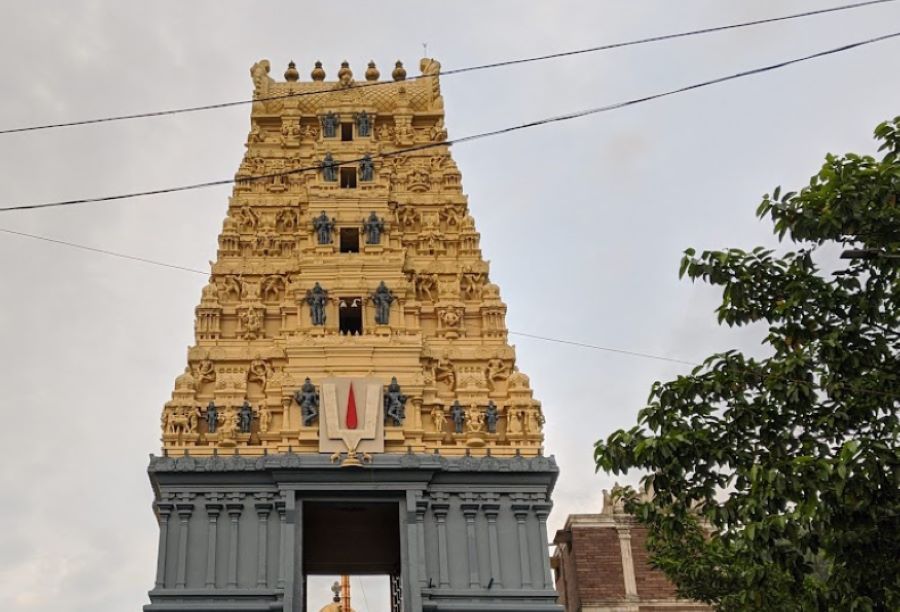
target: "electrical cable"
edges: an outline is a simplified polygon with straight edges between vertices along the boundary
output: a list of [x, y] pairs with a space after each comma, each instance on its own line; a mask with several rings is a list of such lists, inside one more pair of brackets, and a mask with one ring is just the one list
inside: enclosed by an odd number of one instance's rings
[[[799, 57], [669, 90], [608, 105], [541, 119], [494, 130], [439, 142], [433, 142], [369, 156], [371, 160], [383, 159], [428, 149], [464, 143], [548, 124], [561, 122], [623, 108], [733, 80], [766, 72], [894, 38], [900, 36], [899, 31]], [[33, 204], [14, 205], [0, 208], [0, 212], [68, 206], [120, 200], [178, 192], [231, 184], [237, 181], [256, 181], [323, 169], [322, 163], [286, 171], [256, 176], [226, 179], [130, 193]], [[351, 160], [334, 161], [335, 166], [363, 162], [368, 157], [360, 157]]]
[[0, 228], [0, 232], [10, 234], [65, 246], [106, 255], [118, 258], [174, 269], [200, 274], [206, 276], [211, 273], [192, 268], [158, 261], [146, 258], [121, 253], [104, 249], [97, 248], [52, 238], [13, 230], [4, 228]]
[[[808, 11], [782, 16], [755, 20], [650, 37], [580, 49], [524, 58], [496, 62], [442, 71], [437, 75], [419, 75], [405, 79], [409, 81], [438, 76], [446, 76], [579, 55], [681, 38], [785, 21], [892, 2], [897, 0], [869, 0], [864, 2]], [[227, 108], [266, 101], [342, 92], [349, 88], [336, 89], [331, 88], [292, 93], [197, 106], [105, 117], [67, 122], [2, 129], [0, 135], [96, 124], [127, 120], [156, 117]], [[385, 86], [395, 84], [395, 81], [355, 83], [348, 89]]]

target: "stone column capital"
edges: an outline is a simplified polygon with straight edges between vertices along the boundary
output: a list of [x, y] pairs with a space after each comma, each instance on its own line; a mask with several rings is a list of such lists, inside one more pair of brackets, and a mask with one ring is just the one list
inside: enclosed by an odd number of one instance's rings
[[523, 521], [527, 518], [528, 514], [531, 509], [531, 504], [516, 503], [518, 504], [512, 504], [511, 508], [517, 520]]
[[495, 502], [489, 503], [483, 503], [481, 506], [482, 511], [484, 512], [487, 517], [489, 521], [496, 520], [499, 513], [500, 508], [500, 504]]
[[479, 509], [480, 505], [477, 503], [461, 503], [461, 509], [464, 515], [467, 520], [474, 519]]

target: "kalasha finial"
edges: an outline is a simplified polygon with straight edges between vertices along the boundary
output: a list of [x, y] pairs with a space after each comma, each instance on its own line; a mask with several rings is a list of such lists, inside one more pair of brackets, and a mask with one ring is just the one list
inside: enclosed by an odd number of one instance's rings
[[326, 73], [322, 66], [322, 61], [316, 61], [314, 69], [311, 72], [311, 77], [313, 81], [325, 81]]
[[374, 61], [369, 61], [367, 69], [365, 73], [365, 77], [367, 81], [377, 81], [380, 77], [380, 73], [378, 70]]
[[352, 71], [349, 66], [349, 62], [345, 60], [341, 63], [341, 67], [338, 72], [338, 80], [343, 82], [352, 79]]
[[290, 61], [287, 69], [284, 74], [285, 80], [289, 82], [295, 82], [299, 80], [299, 73], [297, 69], [294, 61]]
[[397, 60], [394, 70], [392, 72], [392, 76], [394, 81], [401, 81], [406, 79], [407, 73], [401, 61]]

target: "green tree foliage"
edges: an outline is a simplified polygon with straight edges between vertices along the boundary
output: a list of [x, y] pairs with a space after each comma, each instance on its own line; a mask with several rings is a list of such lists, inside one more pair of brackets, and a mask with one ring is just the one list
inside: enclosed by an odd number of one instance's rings
[[[650, 528], [654, 562], [676, 583], [682, 595], [712, 603], [723, 610], [900, 610], [900, 454], [898, 450], [900, 384], [900, 117], [875, 128], [881, 159], [861, 155], [827, 156], [823, 167], [800, 192], [766, 194], [756, 213], [773, 221], [775, 235], [794, 242], [796, 250], [780, 256], [768, 249], [686, 252], [679, 273], [723, 288], [718, 320], [731, 326], [765, 322], [770, 356], [757, 361], [734, 350], [712, 356], [690, 373], [667, 383], [656, 382], [634, 428], [617, 431], [595, 445], [596, 468], [617, 474], [639, 469], [650, 498], [625, 490], [626, 507]], [[843, 251], [854, 258], [836, 258]]]

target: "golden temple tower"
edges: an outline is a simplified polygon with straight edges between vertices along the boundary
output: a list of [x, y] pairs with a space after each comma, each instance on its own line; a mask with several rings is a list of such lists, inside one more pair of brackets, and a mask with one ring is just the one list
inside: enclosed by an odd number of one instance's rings
[[376, 83], [377, 69], [370, 67], [361, 88], [345, 62], [335, 83], [323, 88], [324, 71], [314, 70], [311, 82], [297, 82], [296, 68], [287, 71], [285, 83], [271, 80], [266, 59], [251, 68], [256, 94], [245, 154], [219, 239], [218, 256], [196, 312], [196, 344], [188, 351], [188, 364], [163, 412], [163, 448], [171, 454], [209, 455], [224, 448], [243, 455], [320, 452], [318, 419], [304, 418], [297, 393], [308, 377], [314, 386], [328, 377], [375, 377], [388, 385], [395, 376], [406, 399], [403, 419], [389, 419], [384, 426], [384, 452], [438, 452], [448, 455], [537, 455], [541, 448], [543, 415], [531, 392], [528, 378], [517, 370], [505, 326], [506, 309], [479, 248], [479, 236], [462, 190], [460, 172], [449, 151], [436, 60], [423, 58], [420, 65], [426, 78], [407, 80], [399, 63], [392, 83]]
[[546, 521], [558, 468], [542, 453], [543, 413], [515, 359], [505, 325], [506, 307], [490, 277], [445, 128], [438, 62], [427, 57], [420, 62], [421, 75], [410, 78], [399, 60], [386, 82], [372, 61], [359, 82], [346, 61], [331, 81], [319, 61], [305, 83], [292, 61], [280, 82], [271, 78], [268, 59], [251, 67], [254, 95], [246, 148], [218, 241], [218, 254], [195, 314], [196, 340], [162, 414], [162, 457], [152, 457], [149, 470], [160, 532], [156, 585], [144, 610], [304, 610], [307, 574], [389, 574], [393, 610], [558, 610], [550, 574]]

